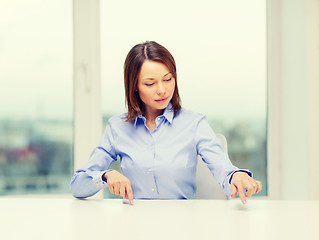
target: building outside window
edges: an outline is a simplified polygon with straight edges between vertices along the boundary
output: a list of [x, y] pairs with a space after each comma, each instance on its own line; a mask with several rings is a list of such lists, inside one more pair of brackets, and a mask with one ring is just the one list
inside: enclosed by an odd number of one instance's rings
[[70, 190], [68, 186], [73, 170], [73, 81], [72, 64], [73, 52], [72, 44], [73, 40], [72, 31], [72, 1], [35, 0], [27, 1], [12, 0], [2, 2], [0, 10], [1, 19], [0, 24], [0, 80], [1, 84], [0, 105], [0, 195], [66, 193]]

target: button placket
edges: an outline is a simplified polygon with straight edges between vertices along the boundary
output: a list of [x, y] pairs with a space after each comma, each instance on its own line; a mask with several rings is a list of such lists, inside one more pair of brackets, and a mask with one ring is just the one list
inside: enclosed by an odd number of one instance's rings
[[147, 169], [148, 174], [152, 174], [153, 179], [151, 189], [151, 191], [154, 197], [157, 197], [157, 192], [156, 190], [157, 188], [154, 173], [155, 164], [156, 156], [156, 140], [155, 142], [156, 136], [156, 131], [154, 131], [151, 135], [152, 137], [151, 150], [153, 153], [153, 157], [151, 167]]

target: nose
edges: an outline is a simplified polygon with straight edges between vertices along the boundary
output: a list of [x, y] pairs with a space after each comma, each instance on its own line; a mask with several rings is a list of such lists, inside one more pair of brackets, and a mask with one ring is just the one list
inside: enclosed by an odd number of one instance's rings
[[158, 86], [157, 90], [157, 94], [160, 96], [164, 96], [165, 95], [165, 91], [166, 91], [164, 86], [163, 83], [159, 83]]

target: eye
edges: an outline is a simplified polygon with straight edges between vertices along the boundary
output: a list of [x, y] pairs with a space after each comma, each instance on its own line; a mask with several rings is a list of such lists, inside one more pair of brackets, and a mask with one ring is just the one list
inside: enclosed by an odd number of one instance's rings
[[171, 78], [169, 79], [163, 80], [167, 82], [173, 79]]
[[144, 84], [147, 86], [151, 86], [155, 83], [151, 83], [149, 84]]

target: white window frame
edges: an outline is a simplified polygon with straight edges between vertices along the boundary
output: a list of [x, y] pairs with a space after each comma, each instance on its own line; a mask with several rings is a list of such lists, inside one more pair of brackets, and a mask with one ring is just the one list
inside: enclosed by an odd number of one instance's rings
[[318, 146], [319, 138], [319, 73], [318, 69], [319, 63], [319, 0], [296, 1], [282, 0], [267, 0], [267, 46], [268, 112], [268, 195], [270, 199], [300, 199], [305, 200], [314, 199], [319, 200], [319, 190], [317, 183], [319, 168], [319, 150]]
[[[78, 169], [86, 163], [92, 150], [96, 145], [102, 134], [102, 119], [101, 96], [100, 42], [100, 4], [99, 0], [73, 0], [73, 6], [74, 12], [73, 16], [74, 22], [74, 101], [75, 104], [74, 109], [74, 169]], [[97, 198], [101, 198], [103, 194], [103, 190], [98, 194], [94, 196]]]
[[281, 198], [281, 131], [281, 123], [282, 115], [281, 117], [282, 110], [280, 94], [281, 96], [281, 83], [280, 85], [281, 73], [280, 36], [281, 29], [279, 24], [280, 20], [280, 3], [276, 0], [268, 0], [267, 3], [267, 72], [267, 84], [268, 88], [267, 95], [268, 111], [267, 130], [267, 161], [268, 197], [271, 199], [277, 199]]

